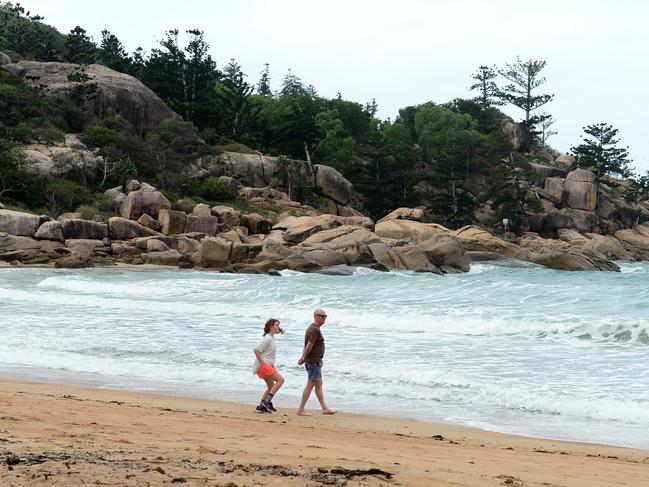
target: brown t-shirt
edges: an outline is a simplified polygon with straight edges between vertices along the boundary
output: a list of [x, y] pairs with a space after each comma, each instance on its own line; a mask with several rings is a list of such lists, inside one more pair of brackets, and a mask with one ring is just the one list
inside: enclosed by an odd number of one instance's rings
[[305, 363], [314, 363], [322, 361], [325, 351], [325, 345], [324, 338], [321, 332], [320, 327], [315, 324], [311, 324], [306, 330], [304, 343], [305, 347], [309, 341], [313, 342], [314, 344], [309, 354], [305, 358]]

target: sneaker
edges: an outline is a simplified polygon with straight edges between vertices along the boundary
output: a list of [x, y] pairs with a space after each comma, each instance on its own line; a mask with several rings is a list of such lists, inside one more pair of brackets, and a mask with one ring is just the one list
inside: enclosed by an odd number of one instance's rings
[[267, 408], [267, 406], [262, 403], [261, 403], [256, 407], [256, 411], [260, 413], [271, 413], [271, 410]]
[[262, 403], [268, 410], [272, 412], [276, 412], [276, 410], [273, 405], [272, 402], [273, 401], [262, 401]]

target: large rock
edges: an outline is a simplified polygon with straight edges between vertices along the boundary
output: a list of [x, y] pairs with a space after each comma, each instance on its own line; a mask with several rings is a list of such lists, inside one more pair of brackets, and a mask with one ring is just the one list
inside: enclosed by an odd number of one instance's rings
[[[38, 147], [50, 157], [51, 164], [47, 164], [40, 161], [34, 164], [30, 164], [30, 157], [26, 157], [26, 164], [23, 165], [23, 169], [28, 172], [45, 177], [51, 176], [58, 177], [79, 178], [83, 181], [89, 180], [91, 181], [95, 180], [97, 173], [97, 167], [102, 163], [103, 157], [87, 149], [80, 149], [73, 147], [62, 147], [40, 144], [39, 143]], [[30, 145], [31, 148], [37, 147], [36, 145]]]
[[566, 177], [564, 188], [567, 194], [566, 202], [571, 208], [591, 211], [595, 210], [597, 203], [597, 186], [595, 174], [588, 170], [579, 168], [569, 173]]
[[66, 248], [70, 250], [71, 253], [80, 256], [84, 259], [89, 259], [93, 256], [96, 249], [105, 247], [102, 240], [90, 239], [78, 238], [80, 239], [72, 239], [66, 240], [65, 244]]
[[158, 251], [148, 252], [141, 255], [141, 257], [145, 264], [153, 265], [170, 266], [177, 266], [182, 256], [177, 250], [164, 250], [162, 251]]
[[441, 274], [441, 271], [431, 263], [426, 254], [423, 250], [415, 246], [405, 246], [403, 247], [397, 247], [393, 248], [394, 251], [398, 256], [402, 264], [406, 269], [421, 272], [432, 272]]
[[560, 178], [550, 177], [545, 179], [544, 188], [545, 193], [540, 195], [556, 204], [559, 204], [565, 201], [564, 192], [565, 178]]
[[61, 221], [62, 227], [63, 235], [66, 240], [71, 239], [84, 239], [101, 240], [108, 237], [108, 227], [105, 223], [101, 223], [82, 219], [65, 219]]
[[166, 209], [162, 209], [157, 217], [161, 225], [161, 232], [166, 235], [184, 233], [187, 220], [187, 215], [181, 211]]
[[225, 189], [224, 199], [235, 199], [239, 193], [239, 191], [242, 187], [242, 184], [237, 180], [231, 177], [227, 176], [220, 176], [218, 179], [223, 185]]
[[531, 145], [531, 135], [528, 131], [524, 130], [522, 126], [514, 122], [512, 118], [506, 117], [501, 121], [501, 130], [515, 152], [527, 152]]
[[436, 235], [418, 243], [416, 247], [425, 252], [427, 258], [432, 264], [446, 272], [450, 270], [455, 271], [468, 272], [470, 269], [470, 258], [457, 238], [446, 235]]
[[299, 247], [309, 250], [322, 250], [335, 252], [343, 256], [348, 266], [349, 265], [371, 264], [376, 262], [373, 255], [368, 246], [370, 244], [380, 244], [384, 242], [375, 234], [367, 229], [349, 225], [344, 225], [331, 229], [322, 231], [314, 234], [302, 242]]
[[353, 195], [353, 187], [351, 183], [341, 175], [342, 174], [332, 167], [323, 165], [313, 165], [314, 175], [314, 185], [319, 188], [323, 195], [339, 204], [346, 205], [351, 202]]
[[381, 219], [377, 223], [389, 220], [408, 220], [420, 222], [424, 222], [425, 215], [424, 210], [420, 208], [410, 208], [403, 207], [396, 209]]
[[31, 238], [23, 236], [17, 236], [4, 232], [0, 232], [0, 252], [10, 252], [22, 250], [40, 250], [42, 247], [42, 243]]
[[322, 266], [310, 258], [304, 253], [292, 248], [287, 247], [277, 242], [268, 242], [257, 256], [253, 268], [259, 271], [266, 272], [271, 269], [289, 269], [304, 272], [309, 272], [321, 269]]
[[615, 237], [619, 240], [625, 243], [645, 251], [649, 250], [649, 223], [645, 223], [630, 229], [620, 230], [615, 233]]
[[566, 175], [565, 171], [562, 170], [555, 167], [536, 163], [530, 163], [530, 168], [533, 174], [532, 180], [539, 187], [543, 188], [545, 183], [546, 179], [550, 177], [562, 177]]
[[110, 217], [108, 223], [109, 233], [109, 237], [114, 240], [126, 240], [134, 238], [159, 235], [159, 233], [148, 227], [142, 225], [132, 220], [119, 217]]
[[574, 228], [574, 220], [571, 215], [555, 211], [551, 213], [537, 214], [530, 215], [528, 219], [530, 224], [530, 231], [538, 233], [545, 237], [552, 238], [556, 238], [558, 230]]
[[635, 260], [635, 256], [625, 248], [619, 240], [612, 236], [608, 236], [588, 233], [586, 237], [590, 240], [582, 246], [585, 248], [600, 253], [610, 259], [617, 260], [623, 260], [630, 261]]
[[220, 237], [207, 237], [200, 241], [200, 249], [192, 256], [192, 261], [196, 266], [203, 267], [223, 267], [229, 263], [230, 253], [232, 247], [232, 243]]
[[261, 215], [257, 213], [251, 213], [245, 216], [245, 225], [248, 229], [251, 234], [267, 234], [271, 232], [272, 227], [272, 223], [268, 219]]
[[104, 194], [109, 205], [114, 211], [121, 213], [121, 209], [123, 204], [126, 199], [126, 195], [122, 190], [122, 186], [117, 186], [119, 187], [112, 188], [105, 191]]
[[0, 51], [0, 66], [11, 64], [12, 62], [11, 58], [6, 54], [5, 53]]
[[209, 207], [207, 207], [208, 214], [204, 216], [188, 215], [186, 219], [185, 228], [183, 233], [189, 233], [196, 232], [203, 233], [210, 236], [215, 236], [218, 232], [218, 218], [209, 214]]
[[141, 225], [149, 228], [155, 231], [160, 231], [162, 226], [158, 221], [149, 215], [145, 213], [136, 222]]
[[130, 192], [126, 197], [121, 207], [121, 216], [128, 219], [135, 220], [139, 219], [145, 213], [157, 219], [161, 210], [167, 210], [171, 208], [169, 200], [159, 191], [153, 191], [139, 190]]
[[437, 235], [450, 234], [449, 230], [439, 224], [427, 223], [423, 223], [416, 221], [396, 219], [391, 219], [387, 220], [384, 218], [375, 225], [375, 233], [382, 238], [401, 239], [410, 240], [416, 242], [426, 240], [433, 236]]
[[41, 223], [41, 217], [33, 214], [4, 209], [0, 209], [0, 232], [6, 232], [13, 235], [24, 236], [34, 236]]
[[219, 221], [219, 229], [221, 232], [231, 230], [231, 229], [240, 225], [240, 212], [229, 206], [218, 205], [211, 208], [211, 214], [217, 217]]
[[[130, 123], [140, 135], [157, 128], [162, 121], [169, 119], [181, 120], [180, 116], [171, 110], [155, 93], [134, 77], [118, 72], [97, 64], [86, 65], [85, 74], [90, 77], [90, 83], [97, 83], [97, 92], [88, 102], [89, 108], [94, 115], [101, 119], [108, 114], [117, 113]], [[79, 83], [71, 81], [67, 78], [78, 65], [72, 64], [52, 62], [22, 61], [15, 64], [8, 64], [3, 67], [24, 79], [28, 85], [45, 85], [47, 95], [71, 99]]]
[[248, 154], [229, 152], [225, 152], [220, 156], [221, 164], [215, 166], [218, 170], [216, 174], [231, 177], [243, 182], [246, 186], [255, 187], [264, 187], [269, 185], [276, 170], [275, 162], [277, 158], [253, 154]]
[[42, 224], [38, 229], [34, 236], [36, 239], [58, 241], [63, 242], [65, 238], [63, 232], [63, 227], [61, 221], [50, 221]]
[[554, 160], [555, 165], [561, 169], [568, 171], [572, 169], [576, 161], [575, 157], [569, 154], [562, 154]]

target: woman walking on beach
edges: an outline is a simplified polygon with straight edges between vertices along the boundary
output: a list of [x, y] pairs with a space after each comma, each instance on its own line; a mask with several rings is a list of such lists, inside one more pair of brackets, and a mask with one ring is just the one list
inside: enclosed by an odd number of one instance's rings
[[279, 332], [283, 334], [284, 330], [280, 326], [280, 321], [271, 317], [264, 325], [264, 335], [261, 341], [253, 350], [256, 357], [253, 372], [266, 382], [267, 386], [260, 403], [256, 408], [256, 412], [267, 413], [271, 413], [276, 411], [272, 403], [274, 396], [284, 383], [285, 379], [277, 370], [275, 366], [276, 356], [276, 345], [274, 339], [274, 335]]

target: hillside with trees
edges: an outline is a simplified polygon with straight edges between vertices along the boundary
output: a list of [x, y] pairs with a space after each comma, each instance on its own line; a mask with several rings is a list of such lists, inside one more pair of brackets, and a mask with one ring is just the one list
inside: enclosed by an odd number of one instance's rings
[[[272, 91], [268, 64], [260, 67], [259, 83], [253, 84], [234, 58], [220, 65], [214, 58], [201, 30], [168, 30], [156, 46], [128, 53], [118, 38], [107, 29], [97, 42], [79, 25], [64, 35], [18, 5], [0, 2], [0, 51], [6, 64], [27, 60], [75, 64], [67, 80], [75, 86], [73, 98], [52, 97], [48, 86], [0, 68], [0, 199], [5, 205], [50, 214], [86, 207], [110, 214], [104, 202], [104, 191], [137, 176], [159, 187], [172, 202], [188, 198], [196, 202], [220, 202], [228, 193], [219, 179], [191, 170], [200, 161], [217, 161], [227, 151], [278, 157], [278, 176], [272, 184], [290, 194], [291, 198], [318, 207], [320, 193], [303, 178], [295, 161], [332, 166], [355, 187], [354, 209], [376, 220], [398, 207], [424, 206], [427, 220], [453, 228], [478, 223], [493, 227], [506, 217], [518, 233], [530, 228], [530, 214], [542, 213], [547, 200], [560, 209], [566, 202], [550, 200], [544, 182], [537, 184], [539, 171], [547, 177], [554, 168], [565, 174], [577, 167], [592, 169], [609, 190], [609, 199], [622, 200], [635, 212], [629, 224], [646, 220], [649, 212], [636, 204], [648, 198], [649, 177], [633, 174], [626, 149], [620, 147], [617, 130], [604, 122], [587, 126], [584, 140], [572, 149], [574, 159], [564, 166], [555, 164], [559, 154], [548, 145], [554, 119], [541, 110], [554, 96], [543, 92], [545, 60], [519, 60], [500, 68], [480, 66], [472, 77], [471, 98], [456, 98], [440, 105], [430, 102], [402, 108], [395, 120], [378, 118], [376, 99], [363, 104], [337, 97], [327, 98], [289, 69], [276, 92]], [[145, 130], [112, 108], [101, 113], [87, 109], [99, 95], [97, 81], [91, 74], [93, 65], [101, 65], [140, 80], [178, 115]], [[91, 175], [79, 161], [69, 164], [64, 176], [42, 176], [23, 170], [21, 147], [34, 141], [56, 145], [72, 133], [102, 161]], [[521, 121], [517, 124], [499, 109], [506, 103], [521, 109]], [[611, 177], [631, 178], [623, 182]]]

